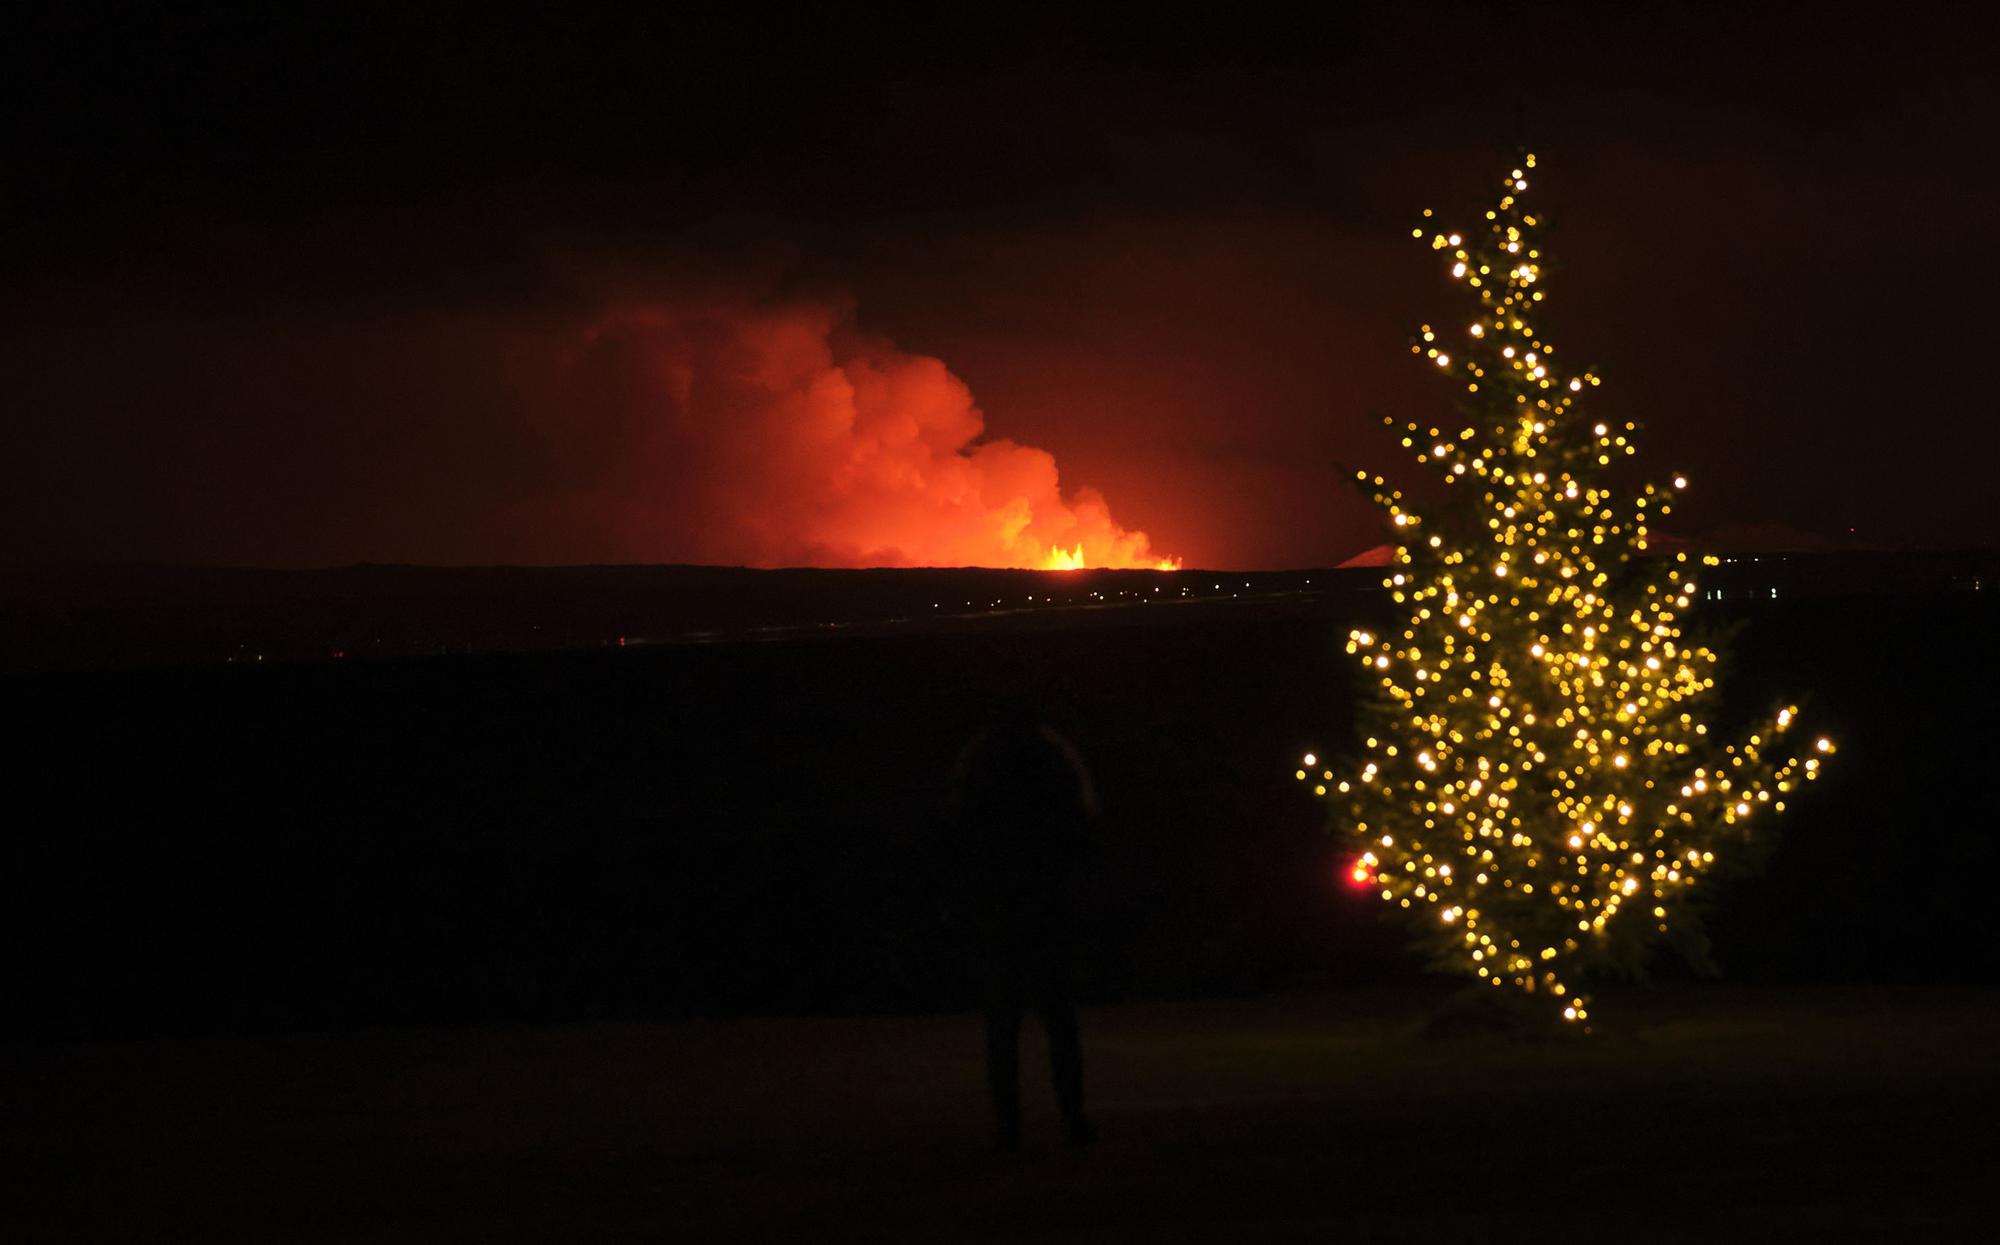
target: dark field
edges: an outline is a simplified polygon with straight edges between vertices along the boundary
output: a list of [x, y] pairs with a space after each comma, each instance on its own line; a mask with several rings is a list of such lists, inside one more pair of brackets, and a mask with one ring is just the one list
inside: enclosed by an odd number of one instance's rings
[[1029, 1114], [1027, 1153], [1002, 1160], [986, 1151], [976, 1022], [961, 1016], [639, 1023], [44, 1047], [6, 1052], [18, 1083], [0, 1127], [14, 1240], [380, 1241], [1059, 1240], [1540, 1240], [1578, 1230], [1620, 1241], [1973, 1240], [1988, 1237], [2000, 1015], [1990, 992], [1846, 987], [1677, 990], [1604, 1000], [1607, 1027], [1586, 1042], [1543, 1045], [1415, 1037], [1431, 996], [1406, 990], [1093, 1008], [1083, 1016], [1101, 1140], [1087, 1152], [1061, 1149], [1051, 1116]]
[[[1352, 592], [968, 618], [924, 631], [768, 643], [20, 676], [6, 682], [20, 736], [7, 758], [16, 810], [5, 950], [18, 1023], [31, 1032], [161, 1032], [248, 1027], [918, 1011], [961, 1006], [959, 936], [943, 898], [954, 861], [937, 817], [948, 768], [992, 692], [1031, 686], [1092, 764], [1106, 811], [1090, 993], [1111, 1000], [1407, 981], [1410, 970], [1372, 901], [1336, 883], [1342, 853], [1290, 772], [1304, 750], [1336, 755], [1349, 741], [1351, 680], [1342, 638], [1377, 602]], [[1704, 613], [1744, 621], [1724, 715], [1801, 696], [1807, 732], [1835, 735], [1843, 751], [1777, 828], [1777, 848], [1761, 876], [1722, 884], [1712, 927], [1717, 960], [1736, 982], [1993, 982], [1982, 880], [1995, 820], [1980, 781], [1996, 741], [1989, 709], [2000, 692], [1990, 592], [1711, 603]]]
[[[1339, 753], [1350, 733], [1345, 627], [1378, 607], [1362, 594], [1266, 595], [1179, 605], [1012, 614], [835, 638], [529, 654], [14, 675], [5, 684], [15, 720], [5, 956], [13, 1028], [7, 1160], [37, 1191], [18, 1207], [27, 1236], [365, 1239], [806, 1236], [1431, 1234], [1498, 1239], [1618, 1226], [1621, 1235], [1864, 1235], [1896, 1225], [1963, 1227], [1991, 1161], [1995, 1024], [1984, 878], [1995, 825], [1984, 791], [2000, 677], [1988, 591], [1711, 603], [1705, 614], [1743, 620], [1726, 713], [1803, 694], [1807, 729], [1842, 741], [1829, 777], [1798, 801], [1762, 874], [1722, 885], [1710, 928], [1727, 987], [1698, 986], [1664, 962], [1656, 986], [1607, 989], [1594, 1039], [1555, 1046], [1415, 1039], [1434, 994], [1368, 900], [1337, 884], [1342, 854], [1290, 772], [1300, 752]], [[1084, 1042], [1106, 1139], [1089, 1154], [1056, 1153], [1049, 1128], [1012, 1168], [986, 1156], [961, 934], [942, 899], [953, 859], [937, 823], [943, 776], [990, 693], [1031, 684], [1092, 764], [1103, 799], [1105, 874], [1091, 936]]]

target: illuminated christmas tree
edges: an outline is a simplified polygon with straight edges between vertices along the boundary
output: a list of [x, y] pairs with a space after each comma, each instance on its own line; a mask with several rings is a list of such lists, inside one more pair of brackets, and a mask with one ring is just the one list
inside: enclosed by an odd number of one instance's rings
[[1435, 506], [1416, 506], [1381, 476], [1359, 475], [1388, 516], [1396, 542], [1384, 585], [1404, 618], [1397, 636], [1354, 629], [1346, 647], [1364, 664], [1363, 753], [1339, 773], [1309, 754], [1297, 776], [1333, 802], [1334, 824], [1357, 842], [1353, 879], [1407, 912], [1432, 965], [1542, 1000], [1571, 1022], [1590, 1015], [1578, 983], [1596, 969], [1635, 970], [1668, 930], [1698, 930], [1695, 903], [1718, 860], [1741, 854], [1760, 824], [1783, 810], [1800, 779], [1816, 778], [1828, 739], [1793, 754], [1796, 707], [1782, 708], [1735, 743], [1720, 744], [1700, 715], [1716, 688], [1717, 652], [1685, 629], [1696, 594], [1696, 561], [1650, 549], [1648, 532], [1688, 482], [1627, 482], [1637, 426], [1594, 419], [1583, 411], [1601, 381], [1593, 371], [1564, 369], [1543, 331], [1543, 254], [1536, 241], [1538, 217], [1521, 205], [1535, 159], [1526, 155], [1479, 228], [1430, 237], [1469, 297], [1470, 314], [1450, 330], [1425, 326], [1413, 348], [1456, 386], [1458, 417], [1447, 427], [1408, 426], [1402, 443], [1444, 482]]

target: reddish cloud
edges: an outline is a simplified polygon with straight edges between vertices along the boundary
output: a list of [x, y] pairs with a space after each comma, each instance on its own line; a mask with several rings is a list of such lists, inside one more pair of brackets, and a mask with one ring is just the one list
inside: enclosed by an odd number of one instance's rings
[[499, 315], [450, 312], [265, 317], [188, 315], [154, 305], [103, 309], [79, 299], [0, 345], [23, 385], [15, 453], [0, 464], [0, 557], [23, 561], [146, 561], [279, 566], [375, 561], [442, 563], [694, 562], [762, 566], [1145, 566], [1163, 561], [1144, 533], [1122, 527], [1095, 489], [1065, 489], [1048, 451], [989, 435], [968, 386], [941, 362], [857, 330], [845, 305], [828, 299], [768, 303], [732, 296], [634, 299], [605, 312]]
[[588, 330], [563, 362], [569, 424], [553, 431], [560, 456], [589, 464], [567, 502], [584, 509], [601, 542], [641, 560], [819, 566], [1145, 566], [1161, 561], [1144, 533], [1119, 526], [1101, 495], [1087, 487], [1063, 493], [1055, 460], [1046, 450], [985, 436], [985, 420], [966, 385], [938, 359], [908, 353], [855, 329], [843, 307], [813, 301], [780, 306], [643, 304], [610, 312]]

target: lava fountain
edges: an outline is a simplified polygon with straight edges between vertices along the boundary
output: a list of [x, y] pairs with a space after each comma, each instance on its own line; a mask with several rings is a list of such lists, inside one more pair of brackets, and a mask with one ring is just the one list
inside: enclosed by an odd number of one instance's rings
[[[1081, 543], [1070, 549], [1058, 547], [1049, 551], [1035, 569], [1062, 571], [1083, 570], [1091, 565]], [[1178, 571], [1183, 566], [1179, 558], [1165, 558], [1152, 562], [1149, 569], [1164, 571]], [[1129, 569], [1129, 567], [1112, 567], [1112, 569]]]

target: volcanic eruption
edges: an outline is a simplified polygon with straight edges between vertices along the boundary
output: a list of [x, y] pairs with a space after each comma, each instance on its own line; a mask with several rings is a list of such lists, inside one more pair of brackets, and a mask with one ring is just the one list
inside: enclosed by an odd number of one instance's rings
[[589, 327], [567, 361], [568, 388], [576, 403], [569, 435], [617, 447], [577, 504], [610, 506], [596, 517], [660, 559], [764, 566], [978, 566], [1047, 569], [1112, 568], [1178, 569], [1179, 561], [1153, 551], [1146, 533], [1119, 525], [1101, 494], [1087, 486], [1064, 491], [1049, 451], [986, 435], [985, 419], [965, 383], [936, 358], [906, 352], [855, 327], [848, 306], [829, 300], [770, 306], [648, 303], [610, 310]]

